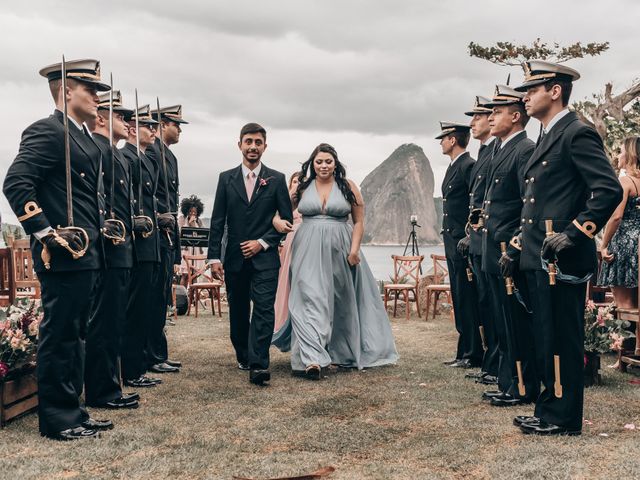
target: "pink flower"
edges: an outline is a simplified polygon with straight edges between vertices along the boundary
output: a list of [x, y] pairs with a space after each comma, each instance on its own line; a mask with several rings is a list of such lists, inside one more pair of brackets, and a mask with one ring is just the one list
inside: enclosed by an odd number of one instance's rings
[[3, 362], [0, 362], [0, 379], [6, 376], [9, 371], [9, 368], [7, 364]]
[[268, 181], [263, 178], [260, 178], [260, 186], [266, 186], [268, 183]]
[[593, 300], [588, 300], [587, 303], [587, 309], [591, 310], [596, 308], [595, 304]]
[[599, 326], [604, 326], [605, 324], [605, 317], [599, 313], [598, 312], [597, 318], [597, 322]]

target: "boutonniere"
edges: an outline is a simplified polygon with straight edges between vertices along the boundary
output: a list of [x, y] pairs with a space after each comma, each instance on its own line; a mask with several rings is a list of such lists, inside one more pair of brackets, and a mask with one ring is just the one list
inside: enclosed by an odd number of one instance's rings
[[266, 186], [270, 183], [268, 182], [273, 178], [271, 175], [270, 177], [264, 178], [259, 178], [259, 183], [255, 193], [257, 194], [261, 187]]

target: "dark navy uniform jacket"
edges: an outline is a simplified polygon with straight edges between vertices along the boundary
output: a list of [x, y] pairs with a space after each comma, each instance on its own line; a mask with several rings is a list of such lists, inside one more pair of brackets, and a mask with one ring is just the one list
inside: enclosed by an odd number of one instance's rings
[[69, 120], [70, 151], [74, 225], [83, 228], [89, 236], [89, 247], [84, 256], [75, 260], [65, 251], [52, 254], [50, 270], [46, 270], [41, 257], [42, 245], [33, 234], [44, 229], [68, 226], [63, 113], [56, 109], [52, 116], [35, 122], [23, 132], [18, 154], [8, 170], [4, 182], [3, 191], [26, 233], [31, 235], [31, 248], [36, 272], [56, 272], [101, 269], [104, 265], [104, 252], [101, 231], [105, 213], [105, 205], [101, 165], [101, 152], [89, 135]]
[[504, 242], [508, 245], [513, 236], [517, 234], [520, 226], [521, 212], [523, 205], [524, 168], [535, 147], [534, 142], [527, 138], [526, 132], [522, 131], [509, 140], [506, 145], [499, 149], [492, 160], [487, 177], [487, 187], [484, 204], [484, 226], [482, 230], [483, 239], [482, 248], [482, 268], [485, 272], [497, 275], [501, 273], [498, 263], [501, 254], [500, 243]]
[[[112, 208], [116, 219], [124, 222], [126, 230], [125, 242], [117, 245], [108, 239], [104, 239], [105, 249], [105, 256], [107, 268], [131, 268], [133, 263], [132, 221], [133, 207], [133, 201], [129, 161], [123, 156], [120, 150], [113, 148], [113, 166], [112, 162], [112, 148], [109, 143], [109, 139], [99, 134], [93, 133], [93, 139], [102, 152], [103, 163], [105, 200], [107, 214], [105, 218], [111, 218], [110, 213]], [[113, 188], [113, 198], [110, 197]]]
[[574, 112], [569, 112], [557, 122], [539, 143], [524, 168], [525, 188], [521, 218], [522, 236], [522, 251], [519, 264], [522, 270], [542, 270], [540, 253], [545, 234], [545, 220], [553, 219], [553, 231], [566, 233], [575, 246], [564, 250], [558, 254], [558, 265], [563, 273], [581, 275], [595, 271], [597, 264], [594, 236], [604, 226], [622, 198], [622, 189], [614, 171], [604, 151], [602, 140], [595, 130], [580, 121]]
[[[486, 177], [491, 159], [493, 158], [494, 150], [498, 140], [494, 139], [490, 144], [481, 146], [478, 155], [478, 159], [473, 166], [471, 170], [471, 183], [469, 195], [469, 214], [473, 209], [480, 208], [484, 208], [484, 199], [486, 187]], [[469, 253], [476, 255], [482, 255], [482, 231], [469, 229], [470, 239]]]
[[139, 186], [142, 181], [142, 214], [151, 218], [154, 225], [154, 232], [147, 239], [138, 234], [134, 234], [135, 258], [137, 262], [151, 262], [158, 263], [160, 260], [156, 218], [157, 212], [157, 202], [155, 196], [158, 177], [158, 173], [153, 162], [141, 151], [139, 160], [134, 144], [126, 143], [124, 147], [120, 150], [125, 158], [129, 163], [132, 181], [133, 193], [134, 215], [141, 215], [140, 209]]
[[466, 236], [465, 229], [468, 220], [469, 210], [469, 194], [471, 183], [471, 174], [475, 161], [468, 152], [465, 152], [455, 160], [455, 162], [448, 167], [442, 184], [443, 206], [443, 226], [442, 231], [445, 248], [445, 255], [453, 260], [458, 255], [456, 249], [458, 241]]

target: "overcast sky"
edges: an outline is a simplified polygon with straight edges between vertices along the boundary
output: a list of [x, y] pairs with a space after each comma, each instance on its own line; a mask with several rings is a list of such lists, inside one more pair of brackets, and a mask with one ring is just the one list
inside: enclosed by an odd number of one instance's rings
[[[574, 100], [599, 92], [609, 80], [620, 90], [640, 75], [638, 60], [640, 2], [632, 0], [529, 1], [335, 0], [220, 1], [184, 0], [141, 2], [129, 0], [93, 1], [31, 0], [20, 2], [1, 2], [0, 27], [4, 37], [0, 75], [0, 100], [5, 116], [0, 134], [0, 179], [17, 153], [21, 131], [32, 122], [50, 114], [54, 107], [44, 79], [36, 73], [41, 67], [58, 61], [64, 52], [67, 59], [94, 58], [101, 60], [103, 78], [113, 71], [115, 87], [123, 92], [125, 103], [133, 106], [133, 88], [138, 88], [141, 103], [155, 103], [156, 94], [163, 105], [182, 103], [184, 117], [192, 123], [184, 127], [180, 143], [172, 147], [180, 162], [181, 196], [197, 193], [204, 198], [209, 217], [218, 174], [240, 163], [236, 137], [243, 123], [256, 120], [268, 130], [268, 148], [263, 162], [290, 175], [320, 141], [334, 144], [351, 177], [359, 183], [400, 144], [412, 142], [424, 148], [436, 175], [436, 197], [448, 162], [433, 137], [438, 133], [438, 120], [469, 121], [462, 113], [472, 106], [475, 94], [491, 96], [495, 83], [503, 83], [511, 71], [513, 85], [522, 79], [521, 69], [501, 67], [468, 56], [467, 45], [472, 40], [486, 45], [502, 40], [528, 44], [538, 37], [550, 42], [611, 41], [611, 49], [602, 56], [569, 62], [583, 74], [574, 89]], [[3, 195], [0, 206], [4, 221], [16, 222]], [[532, 120], [529, 131], [536, 132], [539, 124]]]

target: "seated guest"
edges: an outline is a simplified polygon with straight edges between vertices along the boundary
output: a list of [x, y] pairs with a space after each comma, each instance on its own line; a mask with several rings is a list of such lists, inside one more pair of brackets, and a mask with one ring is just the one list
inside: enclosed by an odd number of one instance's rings
[[620, 177], [620, 181], [623, 188], [623, 198], [606, 225], [601, 247], [601, 252], [603, 261], [598, 280], [599, 285], [611, 287], [616, 305], [621, 308], [635, 308], [638, 303], [637, 298], [638, 276], [638, 238], [640, 234], [640, 198], [639, 194], [640, 180], [640, 137], [635, 136], [626, 138], [623, 143], [618, 159], [620, 168], [625, 170], [625, 175]]
[[[200, 217], [204, 209], [204, 205], [201, 199], [194, 194], [189, 197], [185, 198], [181, 201], [180, 208], [181, 214], [178, 219], [178, 224], [180, 228], [185, 227], [204, 227]], [[181, 284], [187, 286], [189, 270], [184, 255], [200, 255], [205, 253], [204, 247], [182, 247], [181, 255], [182, 259], [180, 267]], [[205, 261], [196, 261], [195, 268], [204, 267]]]

